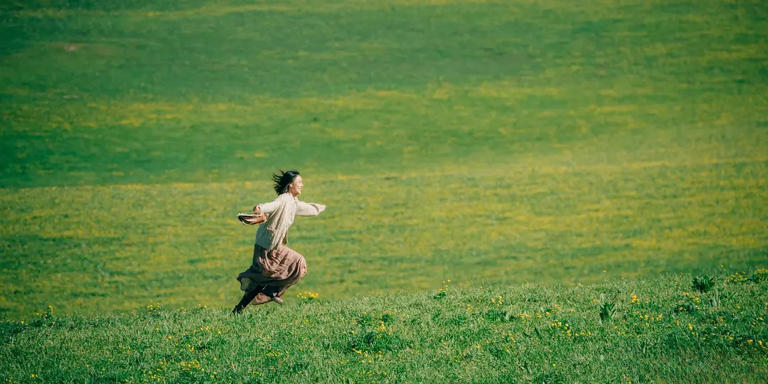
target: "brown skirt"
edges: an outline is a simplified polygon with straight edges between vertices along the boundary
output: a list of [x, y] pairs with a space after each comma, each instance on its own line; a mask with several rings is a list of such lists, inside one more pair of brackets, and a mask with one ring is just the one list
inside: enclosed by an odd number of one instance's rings
[[281, 296], [287, 288], [295, 284], [299, 279], [305, 275], [307, 270], [305, 258], [297, 252], [283, 245], [273, 250], [268, 250], [255, 244], [252, 265], [245, 271], [239, 274], [237, 278], [241, 284], [241, 290], [248, 292], [255, 290], [260, 291], [249, 304], [253, 305], [262, 304], [270, 301], [270, 295]]

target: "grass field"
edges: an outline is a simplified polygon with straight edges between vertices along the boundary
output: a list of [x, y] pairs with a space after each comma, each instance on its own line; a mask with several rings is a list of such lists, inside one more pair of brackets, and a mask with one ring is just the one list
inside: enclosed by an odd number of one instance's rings
[[[0, 315], [4, 322], [3, 355], [18, 350], [21, 336], [36, 344], [51, 331], [57, 341], [69, 334], [85, 336], [91, 328], [19, 327], [19, 321], [39, 321], [50, 305], [63, 322], [96, 324], [133, 323], [148, 330], [184, 316], [181, 309], [207, 305], [176, 331], [212, 321], [237, 336], [264, 311], [272, 325], [301, 321], [292, 297], [286, 309], [258, 308], [244, 320], [223, 320], [220, 315], [240, 298], [235, 275], [249, 266], [255, 229], [238, 224], [234, 215], [273, 198], [268, 178], [277, 168], [302, 170], [306, 186], [302, 199], [329, 205], [319, 218], [299, 218], [289, 234], [290, 245], [307, 257], [309, 274], [288, 293], [311, 291], [319, 298], [304, 308], [318, 313], [328, 334], [338, 331], [331, 319], [343, 312], [387, 311], [389, 306], [410, 314], [421, 299], [434, 312], [459, 310], [429, 300], [447, 279], [461, 303], [493, 298], [480, 285], [519, 298], [523, 288], [545, 292], [575, 289], [583, 303], [570, 309], [594, 313], [594, 296], [577, 290], [644, 284], [668, 273], [667, 281], [646, 286], [646, 297], [680, 295], [667, 286], [705, 272], [729, 280], [723, 270], [753, 274], [768, 265], [768, 13], [762, 1], [466, 1], [434, 0], [364, 1], [73, 1], [4, 1], [0, 8]], [[718, 364], [734, 364], [732, 380], [766, 377], [765, 350], [731, 344], [720, 350], [703, 343], [668, 365], [671, 381], [689, 381], [681, 369], [691, 361], [710, 374], [703, 361], [725, 350]], [[752, 320], [734, 315], [730, 320], [755, 340], [765, 341], [765, 323], [746, 323], [765, 315], [764, 288], [738, 293], [738, 285], [729, 286], [738, 306], [754, 308]], [[579, 381], [646, 382], [663, 378], [663, 369], [621, 378], [615, 371], [580, 377]], [[430, 344], [449, 331], [444, 323], [424, 340], [425, 358], [460, 353], [465, 346]], [[508, 369], [523, 381], [572, 382], [561, 369], [549, 375]], [[94, 370], [67, 372], [71, 381], [108, 379]], [[445, 381], [504, 381], [502, 376], [446, 376]], [[256, 380], [253, 373], [212, 363], [220, 373]], [[24, 368], [25, 378], [7, 374], [16, 361], [1, 368], [5, 378], [25, 382], [38, 371]], [[642, 356], [645, 362], [668, 356], [675, 344]], [[552, 347], [541, 340], [530, 347], [544, 357]], [[66, 357], [66, 364], [79, 364], [95, 352], [83, 349], [83, 357]], [[571, 348], [559, 358], [598, 354]], [[126, 337], [139, 329], [129, 327], [112, 336]], [[596, 345], [604, 347], [616, 341], [605, 336]], [[142, 381], [152, 375], [118, 377]], [[469, 364], [479, 372], [488, 362]], [[760, 366], [750, 374], [745, 361]], [[316, 372], [295, 379], [312, 381]], [[284, 348], [299, 348], [299, 338]], [[195, 375], [178, 380], [200, 381]]]
[[536, 284], [456, 289], [450, 281], [438, 290], [394, 296], [345, 298], [340, 300], [312, 299], [311, 292], [300, 291], [289, 306], [263, 306], [235, 318], [222, 311], [199, 306], [169, 310], [155, 303], [135, 310], [131, 315], [62, 316], [49, 309], [23, 322], [3, 323], [1, 358], [5, 367], [0, 377], [6, 382], [193, 382], [272, 383], [276, 382], [391, 383], [453, 382], [491, 383], [762, 383], [768, 375], [768, 327], [765, 322], [768, 292], [768, 272], [765, 268], [743, 273], [720, 269], [713, 274], [715, 284], [703, 293], [692, 286], [691, 277], [680, 274], [568, 287], [557, 285], [542, 287]]

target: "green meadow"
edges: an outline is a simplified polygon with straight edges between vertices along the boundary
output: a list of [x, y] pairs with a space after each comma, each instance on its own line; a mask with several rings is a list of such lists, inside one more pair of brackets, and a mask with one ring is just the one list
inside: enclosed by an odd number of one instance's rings
[[[216, 381], [359, 382], [761, 382], [768, 376], [765, 268], [768, 264], [768, 8], [760, 1], [489, 1], [455, 0], [117, 1], [5, 1], [0, 6], [0, 376], [5, 382]], [[307, 258], [308, 274], [286, 294], [286, 306], [248, 308], [242, 318], [225, 317], [241, 295], [235, 276], [250, 265], [255, 228], [239, 224], [234, 215], [275, 197], [268, 180], [276, 169], [300, 169], [306, 183], [302, 200], [327, 204], [328, 210], [318, 217], [296, 219], [288, 243]], [[590, 331], [577, 346], [550, 327], [554, 302], [562, 308], [556, 320]], [[714, 277], [716, 290], [696, 291], [690, 284], [699, 274]], [[693, 296], [705, 302], [695, 315], [674, 309]], [[619, 306], [614, 318], [597, 317], [608, 301]], [[526, 350], [512, 348], [507, 336], [527, 339]], [[645, 315], [662, 317], [643, 329]], [[642, 292], [645, 308], [629, 297]], [[386, 333], [391, 324], [404, 334]]]
[[449, 383], [763, 383], [768, 375], [766, 309], [768, 305], [768, 268], [742, 273], [721, 268], [710, 274], [712, 285], [693, 286], [691, 277], [677, 274], [573, 286], [528, 284], [458, 289], [449, 281], [437, 290], [382, 297], [364, 296], [331, 300], [301, 292], [286, 306], [266, 305], [233, 318], [221, 310], [198, 306], [172, 309], [154, 303], [128, 314], [61, 315], [51, 308], [22, 321], [2, 323], [1, 355], [4, 382], [239, 383]]

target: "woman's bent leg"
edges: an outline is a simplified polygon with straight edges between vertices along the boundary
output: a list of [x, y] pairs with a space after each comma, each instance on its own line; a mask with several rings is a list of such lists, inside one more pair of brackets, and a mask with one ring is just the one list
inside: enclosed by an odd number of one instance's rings
[[281, 297], [283, 293], [287, 287], [273, 286], [268, 286], [264, 289], [263, 293], [269, 297], [271, 301], [274, 301], [279, 304], [283, 304], [283, 301]]

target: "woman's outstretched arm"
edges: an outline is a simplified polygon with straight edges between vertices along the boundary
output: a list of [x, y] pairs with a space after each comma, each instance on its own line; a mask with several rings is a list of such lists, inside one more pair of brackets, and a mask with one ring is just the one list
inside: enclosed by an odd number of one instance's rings
[[316, 216], [323, 212], [326, 208], [326, 206], [321, 204], [313, 203], [309, 203], [298, 201], [296, 215], [301, 216]]
[[262, 213], [268, 214], [273, 212], [279, 207], [281, 203], [281, 195], [271, 202], [258, 204], [254, 207], [254, 212], [256, 209], [256, 207], [260, 207]]

